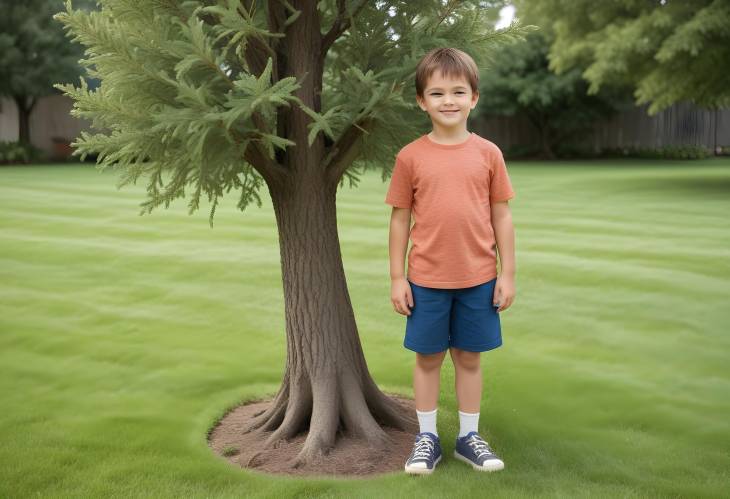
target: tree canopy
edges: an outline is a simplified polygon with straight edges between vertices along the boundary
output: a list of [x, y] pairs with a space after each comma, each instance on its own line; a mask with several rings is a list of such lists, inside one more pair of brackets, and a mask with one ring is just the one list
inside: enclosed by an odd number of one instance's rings
[[653, 114], [679, 101], [688, 101], [707, 108], [730, 107], [730, 72], [726, 70], [730, 63], [730, 3], [726, 0], [632, 0], [595, 2], [591, 0], [516, 0], [518, 17], [525, 22], [534, 22], [549, 31], [553, 40], [549, 51], [550, 68], [559, 73], [578, 67], [589, 84], [588, 93], [595, 94], [602, 86], [633, 87], [637, 104], [649, 104], [648, 113]]
[[[185, 195], [185, 185], [193, 188], [188, 205], [190, 213], [198, 208], [203, 193], [211, 200], [210, 225], [220, 196], [234, 188], [240, 191], [238, 207], [242, 210], [253, 201], [260, 205], [258, 190], [266, 178], [298, 168], [290, 154], [295, 146], [321, 151], [321, 167], [331, 169], [334, 177], [357, 184], [359, 169], [366, 166], [384, 167], [384, 179], [397, 149], [423, 131], [424, 117], [415, 111], [414, 79], [416, 62], [430, 48], [452, 45], [470, 53], [478, 63], [487, 63], [496, 46], [518, 40], [531, 28], [514, 25], [496, 34], [493, 28], [497, 9], [506, 2], [421, 0], [405, 2], [324, 0], [317, 3], [322, 73], [313, 67], [301, 69], [301, 77], [293, 76], [291, 68], [300, 61], [285, 61], [277, 47], [285, 42], [307, 44], [307, 40], [285, 40], [284, 33], [301, 15], [289, 2], [193, 1], [101, 0], [99, 12], [75, 11], [70, 1], [56, 17], [87, 50], [83, 63], [89, 75], [101, 79], [100, 87], [91, 91], [82, 77], [80, 86], [57, 85], [75, 100], [73, 115], [91, 120], [94, 132], [84, 132], [74, 144], [80, 156], [97, 152], [100, 168], [113, 166], [122, 172], [119, 187], [148, 176], [148, 198], [142, 205], [142, 214]], [[306, 114], [306, 145], [286, 128], [286, 116]], [[299, 96], [307, 77], [322, 89], [309, 103]], [[358, 140], [357, 150], [349, 146]]]
[[[19, 139], [24, 142], [29, 142], [29, 134], [27, 118], [38, 98], [55, 92], [52, 84], [60, 82], [70, 82], [76, 79], [82, 71], [78, 61], [82, 54], [82, 49], [79, 45], [70, 43], [61, 26], [51, 18], [63, 4], [58, 0], [28, 0], [21, 2], [1, 0], [0, 5], [0, 83], [0, 95], [14, 99], [19, 108], [20, 122]], [[85, 2], [79, 2], [80, 7], [86, 6]]]
[[605, 88], [595, 95], [587, 95], [587, 83], [577, 67], [558, 74], [548, 69], [549, 62], [547, 57], [549, 42], [545, 32], [540, 31], [527, 35], [526, 42], [507, 46], [497, 54], [493, 67], [481, 73], [482, 93], [476, 110], [479, 116], [518, 115], [526, 117], [541, 137], [540, 144], [519, 145], [530, 148], [524, 152], [539, 153], [546, 158], [554, 158], [558, 147], [577, 143], [583, 134], [589, 131], [592, 123], [610, 116], [615, 110], [615, 105], [627, 101], [626, 96]]

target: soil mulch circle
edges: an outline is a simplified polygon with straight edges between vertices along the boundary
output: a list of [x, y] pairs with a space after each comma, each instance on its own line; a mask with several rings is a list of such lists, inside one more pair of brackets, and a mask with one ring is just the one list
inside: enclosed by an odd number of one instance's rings
[[[292, 462], [303, 446], [307, 432], [300, 434], [286, 442], [280, 442], [271, 448], [264, 448], [264, 443], [271, 432], [254, 431], [247, 433], [242, 432], [252, 417], [268, 407], [272, 400], [252, 402], [237, 406], [222, 417], [208, 433], [208, 445], [215, 453], [235, 466], [266, 473], [295, 476], [315, 476], [364, 477], [393, 472], [402, 472], [406, 460], [411, 451], [417, 429], [414, 425], [408, 432], [387, 427], [383, 429], [394, 442], [392, 447], [379, 451], [373, 448], [364, 440], [338, 432], [335, 446], [328, 454], [297, 468], [292, 467]], [[415, 414], [415, 405], [413, 400], [397, 395], [387, 394], [407, 411]]]

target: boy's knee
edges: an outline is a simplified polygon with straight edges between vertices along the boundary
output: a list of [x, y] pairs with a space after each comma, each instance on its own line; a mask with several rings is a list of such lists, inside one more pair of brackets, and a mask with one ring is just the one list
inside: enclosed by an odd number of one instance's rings
[[455, 366], [458, 368], [471, 371], [476, 370], [480, 368], [480, 352], [474, 352], [451, 348], [450, 353]]
[[446, 353], [445, 351], [432, 354], [424, 354], [416, 353], [416, 364], [419, 369], [423, 370], [428, 371], [440, 368]]

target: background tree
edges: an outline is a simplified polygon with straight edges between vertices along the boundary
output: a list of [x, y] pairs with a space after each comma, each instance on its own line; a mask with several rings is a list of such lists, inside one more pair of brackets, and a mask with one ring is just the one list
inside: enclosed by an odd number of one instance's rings
[[474, 117], [524, 115], [540, 135], [540, 143], [528, 148], [544, 158], [551, 159], [557, 157], [556, 148], [577, 144], [595, 122], [608, 117], [626, 100], [626, 94], [611, 88], [604, 88], [595, 95], [588, 95], [587, 90], [588, 85], [581, 75], [581, 69], [572, 68], [558, 75], [548, 68], [549, 61], [547, 57], [549, 42], [545, 34], [541, 31], [528, 34], [525, 42], [506, 47], [498, 53], [490, 67], [485, 69], [480, 76], [482, 91]]
[[596, 2], [591, 0], [516, 0], [518, 17], [525, 22], [538, 19], [553, 38], [549, 53], [550, 67], [559, 74], [576, 67], [583, 69], [583, 75], [590, 84], [587, 92], [594, 94], [604, 85], [633, 87], [637, 105], [649, 103], [648, 114], [654, 114], [678, 101], [690, 101], [701, 107], [714, 108], [730, 106], [730, 71], [725, 70], [730, 64], [730, 3], [726, 0], [658, 0], [654, 1], [634, 0]]
[[413, 83], [416, 61], [433, 46], [458, 46], [482, 62], [493, 44], [519, 38], [522, 30], [515, 26], [498, 36], [492, 30], [494, 15], [487, 2], [408, 1], [404, 2], [278, 0], [247, 1], [101, 0], [99, 13], [74, 10], [69, 1], [57, 17], [86, 48], [85, 68], [102, 83], [91, 92], [82, 78], [80, 87], [58, 85], [75, 100], [73, 115], [90, 119], [98, 133], [83, 132], [76, 144], [78, 154], [97, 153], [101, 169], [112, 166], [121, 172], [119, 187], [148, 176], [148, 199], [142, 203], [141, 214], [184, 195], [185, 186], [192, 185], [189, 212], [198, 209], [202, 193], [211, 201], [210, 226], [220, 196], [234, 188], [240, 190], [239, 209], [254, 201], [261, 205], [258, 190], [265, 183], [272, 200], [279, 234], [287, 334], [287, 362], [282, 386], [268, 410], [258, 416], [250, 429], [271, 430], [270, 445], [308, 428], [305, 444], [296, 461], [300, 464], [332, 447], [338, 429], [364, 437], [374, 445], [384, 445], [388, 439], [380, 424], [401, 428], [413, 420], [378, 389], [367, 371], [345, 278], [336, 224], [336, 191], [346, 178], [356, 184], [360, 169], [370, 164], [382, 168], [385, 179], [397, 149], [422, 132], [423, 117], [409, 110], [415, 107]]
[[[7, 96], [15, 101], [18, 111], [18, 121], [19, 142], [30, 143], [29, 118], [38, 98], [57, 92], [53, 88], [53, 83], [74, 81], [81, 73], [82, 67], [77, 63], [82, 54], [82, 49], [79, 45], [69, 42], [61, 26], [53, 20], [53, 16], [63, 4], [60, 0], [27, 0], [20, 2], [9, 0], [0, 0], [0, 84], [0, 96]], [[86, 6], [83, 2], [79, 2], [82, 6]]]

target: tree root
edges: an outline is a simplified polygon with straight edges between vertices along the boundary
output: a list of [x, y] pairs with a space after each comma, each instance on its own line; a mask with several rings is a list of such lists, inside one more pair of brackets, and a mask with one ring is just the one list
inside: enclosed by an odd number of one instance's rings
[[[242, 433], [248, 433], [260, 429], [264, 431], [268, 431], [272, 430], [278, 426], [284, 418], [288, 400], [288, 386], [286, 389], [282, 388], [268, 408], [255, 415], [252, 421], [243, 429]], [[280, 395], [286, 390], [286, 395]]]
[[342, 369], [339, 373], [324, 375], [316, 380], [310, 380], [307, 376], [291, 377], [287, 374], [283, 385], [271, 405], [261, 413], [246, 427], [245, 432], [256, 431], [270, 432], [264, 444], [266, 448], [277, 447], [308, 428], [307, 437], [301, 450], [290, 463], [295, 469], [326, 456], [334, 446], [338, 433], [342, 432], [365, 439], [375, 449], [387, 449], [393, 442], [381, 425], [407, 431], [412, 430], [416, 425], [416, 418], [404, 412], [398, 403], [380, 391], [367, 373], [363, 374], [357, 369]]
[[292, 464], [296, 467], [301, 466], [312, 460], [326, 455], [335, 444], [335, 437], [339, 424], [339, 395], [337, 387], [332, 385], [337, 382], [336, 376], [322, 379], [312, 382], [312, 402], [311, 417], [308, 434], [303, 447]]
[[285, 414], [279, 425], [267, 439], [264, 445], [267, 447], [276, 445], [281, 440], [287, 440], [301, 431], [305, 421], [311, 412], [312, 400], [312, 396], [308, 383], [297, 383], [297, 385], [290, 390], [290, 396], [287, 402]]
[[373, 446], [381, 449], [392, 443], [391, 439], [387, 435], [372, 415], [367, 403], [361, 386], [353, 374], [348, 374], [343, 377], [340, 383], [340, 395], [342, 403], [342, 414], [345, 430], [353, 434], [365, 439]]
[[417, 419], [413, 414], [404, 412], [401, 406], [395, 401], [380, 391], [368, 375], [364, 392], [364, 397], [373, 416], [383, 425], [398, 429], [402, 431], [408, 431], [414, 428], [417, 424]]

